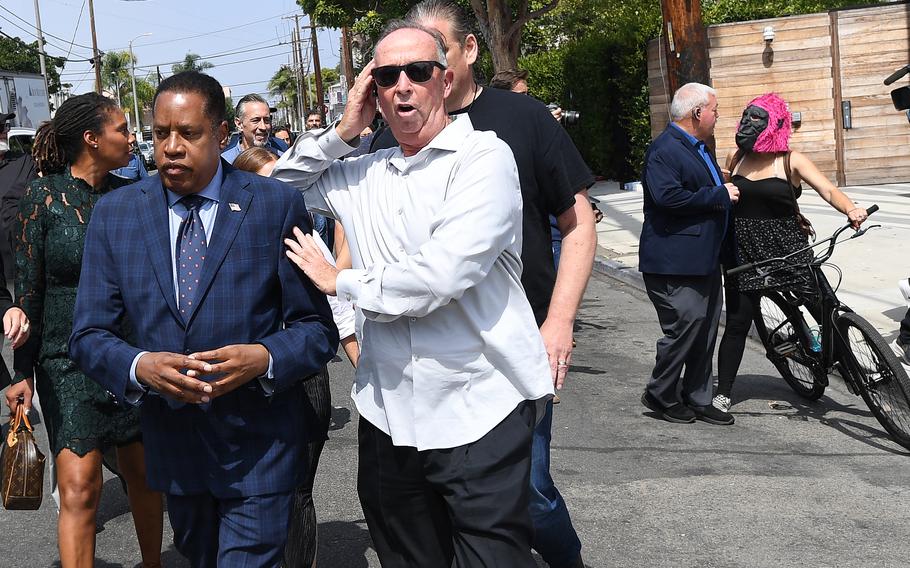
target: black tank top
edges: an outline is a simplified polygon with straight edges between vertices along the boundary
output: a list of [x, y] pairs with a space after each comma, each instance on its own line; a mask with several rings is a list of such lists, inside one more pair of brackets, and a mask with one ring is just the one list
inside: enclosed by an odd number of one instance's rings
[[734, 209], [735, 216], [740, 218], [769, 219], [791, 217], [796, 213], [793, 201], [794, 195], [798, 198], [801, 194], [801, 187], [790, 188], [786, 180], [776, 177], [770, 177], [757, 180], [752, 180], [737, 174], [731, 178], [741, 193]]

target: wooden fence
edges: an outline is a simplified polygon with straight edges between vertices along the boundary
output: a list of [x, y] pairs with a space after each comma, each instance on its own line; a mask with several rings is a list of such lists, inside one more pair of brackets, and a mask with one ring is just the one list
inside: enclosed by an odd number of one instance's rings
[[[907, 3], [841, 10], [825, 13], [710, 26], [708, 33], [711, 84], [718, 92], [720, 117], [715, 133], [719, 161], [735, 149], [734, 135], [741, 111], [751, 98], [770, 91], [777, 92], [789, 102], [791, 111], [801, 113], [801, 123], [794, 130], [791, 145], [809, 156], [824, 174], [840, 185], [854, 185], [910, 181], [910, 127], [907, 114], [894, 110], [889, 91], [907, 81], [887, 87], [881, 82], [893, 70], [908, 63], [910, 46], [910, 7]], [[656, 136], [667, 125], [669, 97], [666, 91], [664, 54], [656, 40], [649, 43], [648, 60], [652, 136]], [[772, 26], [776, 35], [772, 43], [764, 42], [762, 35], [765, 26]], [[845, 128], [844, 102], [849, 103], [850, 128]]]

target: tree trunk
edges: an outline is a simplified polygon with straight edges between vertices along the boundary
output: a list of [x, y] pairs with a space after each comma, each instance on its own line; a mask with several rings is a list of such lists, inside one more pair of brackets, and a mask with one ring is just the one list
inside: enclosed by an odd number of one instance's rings
[[517, 63], [520, 53], [521, 35], [524, 24], [548, 12], [557, 6], [559, 0], [549, 0], [539, 9], [532, 12], [529, 9], [529, 0], [520, 0], [517, 7], [517, 11], [513, 18], [512, 8], [508, 0], [471, 0], [471, 6], [480, 25], [482, 36], [490, 50], [493, 62], [494, 73], [517, 68]]

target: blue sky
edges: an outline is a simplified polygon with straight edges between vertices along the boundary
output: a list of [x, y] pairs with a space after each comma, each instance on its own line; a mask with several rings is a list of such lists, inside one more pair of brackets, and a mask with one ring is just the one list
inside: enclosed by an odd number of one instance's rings
[[[267, 95], [267, 81], [281, 65], [290, 62], [290, 31], [294, 21], [281, 18], [301, 11], [294, 0], [93, 0], [99, 49], [105, 51], [126, 49], [130, 40], [146, 32], [153, 35], [133, 40], [133, 50], [137, 60], [137, 77], [155, 72], [153, 65], [160, 64], [162, 74], [170, 74], [171, 63], [183, 59], [188, 50], [197, 53], [216, 66], [208, 72], [226, 86], [230, 86], [234, 100], [252, 92]], [[47, 53], [79, 60], [67, 63], [62, 72], [63, 82], [73, 84], [72, 93], [78, 94], [93, 90], [94, 75], [87, 60], [91, 57], [91, 39], [87, 0], [38, 0]], [[34, 0], [3, 0], [0, 4], [0, 31], [30, 42], [35, 40]], [[320, 30], [318, 41], [322, 67], [333, 67], [338, 64], [340, 30]], [[303, 17], [300, 24], [309, 24], [308, 18]]]

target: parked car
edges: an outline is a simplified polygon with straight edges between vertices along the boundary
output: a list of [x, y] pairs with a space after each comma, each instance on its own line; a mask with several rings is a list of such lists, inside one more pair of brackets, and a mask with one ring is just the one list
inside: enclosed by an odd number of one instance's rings
[[32, 128], [14, 127], [9, 130], [8, 139], [11, 151], [25, 153], [31, 153], [32, 146], [36, 135], [36, 130]]
[[154, 148], [152, 143], [143, 141], [143, 142], [138, 143], [140, 154], [147, 169], [155, 168], [154, 155]]

